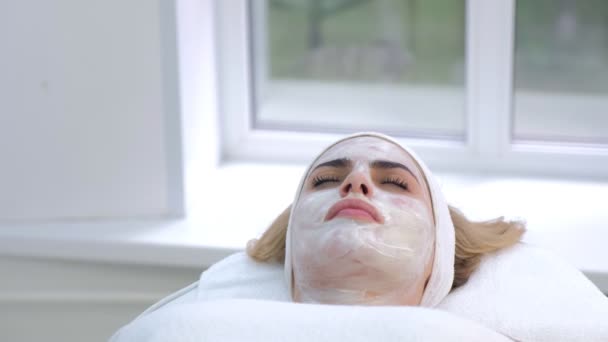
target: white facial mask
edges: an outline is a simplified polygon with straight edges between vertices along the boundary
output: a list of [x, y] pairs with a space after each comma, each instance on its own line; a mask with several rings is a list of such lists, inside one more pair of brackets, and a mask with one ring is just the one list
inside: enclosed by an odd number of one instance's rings
[[[339, 140], [324, 150], [313, 162], [300, 184], [291, 209], [285, 244], [285, 280], [294, 300], [334, 303], [359, 303], [400, 305], [400, 293], [409, 294], [412, 289], [399, 279], [412, 279], [422, 265], [430, 265], [430, 275], [423, 284], [424, 289], [419, 304], [426, 307], [435, 307], [446, 297], [453, 285], [454, 273], [455, 235], [448, 206], [440, 187], [433, 175], [416, 153], [392, 138], [376, 133], [357, 133]], [[406, 165], [428, 191], [409, 205], [393, 202], [398, 209], [411, 212], [397, 219], [399, 211], [385, 218], [383, 233], [375, 233], [373, 224], [340, 218], [341, 224], [324, 222], [324, 213], [330, 205], [326, 201], [336, 201], [339, 194], [319, 193], [317, 200], [311, 199], [309, 204], [310, 184], [306, 181], [317, 165], [339, 158], [346, 157], [356, 160], [397, 158], [405, 153]], [[371, 271], [370, 260], [389, 272], [377, 272], [390, 281], [374, 282], [371, 276], [358, 278], [357, 283], [341, 282], [327, 273], [342, 271], [340, 263], [348, 262]], [[391, 201], [379, 205], [377, 196], [365, 196], [368, 201], [384, 214], [392, 209]], [[366, 263], [358, 263], [354, 251], [366, 251], [362, 246], [373, 253], [373, 257], [365, 256]], [[430, 224], [429, 235], [413, 233], [424, 230], [417, 227]], [[366, 282], [388, 291], [382, 293], [372, 291], [372, 285], [364, 285], [363, 278]], [[415, 250], [411, 260], [406, 260], [404, 250]], [[406, 235], [395, 227], [412, 230]], [[379, 140], [388, 143], [381, 146], [371, 142]], [[389, 288], [386, 284], [397, 284], [398, 288]], [[416, 244], [415, 239], [426, 242]], [[350, 234], [350, 230], [360, 232]], [[393, 260], [388, 263], [380, 260]], [[393, 268], [400, 272], [392, 273]], [[335, 232], [333, 237], [329, 231]], [[424, 214], [425, 208], [429, 215]], [[415, 252], [416, 248], [422, 252]]]
[[[416, 289], [415, 285], [423, 278], [434, 248], [435, 231], [430, 213], [422, 201], [406, 196], [376, 189], [371, 199], [362, 194], [350, 193], [345, 197], [340, 196], [339, 187], [332, 187], [327, 189], [312, 191], [301, 195], [292, 213], [291, 226], [291, 248], [294, 279], [294, 286], [300, 301], [305, 302], [345, 304], [399, 305], [400, 300]], [[384, 221], [381, 223], [338, 216], [328, 221], [324, 221], [327, 213], [334, 204], [345, 199], [359, 199], [375, 207]]]

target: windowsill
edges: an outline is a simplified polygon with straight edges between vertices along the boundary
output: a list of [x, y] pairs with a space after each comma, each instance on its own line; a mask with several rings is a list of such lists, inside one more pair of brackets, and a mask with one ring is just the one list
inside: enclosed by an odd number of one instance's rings
[[[91, 220], [44, 223], [1, 223], [0, 228], [0, 255], [116, 263], [123, 263], [205, 268], [230, 254], [243, 249], [249, 239], [259, 236], [274, 218], [291, 202], [304, 167], [254, 164], [235, 164], [222, 167], [208, 179], [210, 183], [195, 188], [204, 189], [205, 196], [190, 196], [190, 213], [187, 219], [129, 220], [115, 221]], [[438, 177], [449, 201], [473, 219], [488, 219], [503, 215], [509, 218], [526, 218], [528, 229], [523, 241], [554, 251], [584, 272], [603, 292], [608, 293], [608, 248], [604, 247], [608, 239], [608, 212], [605, 208], [605, 199], [608, 194], [608, 182], [543, 179], [438, 173]]]
[[236, 244], [224, 241], [206, 239], [205, 229], [196, 229], [200, 226], [186, 220], [157, 219], [159, 220], [150, 220], [100, 221], [96, 222], [80, 221], [31, 224], [3, 224], [0, 233], [0, 255], [39, 258], [45, 258], [109, 263], [154, 265], [198, 268], [203, 269], [232, 253], [241, 249]]
[[[249, 240], [259, 236], [273, 220], [291, 201], [303, 167], [254, 164], [248, 165], [241, 164], [223, 167], [206, 177], [205, 184], [191, 187], [202, 190], [200, 196], [190, 195], [188, 218], [175, 218], [107, 220], [62, 220], [34, 222], [0, 222], [0, 255], [41, 258], [50, 258], [128, 264], [163, 265], [181, 267], [205, 268], [233, 253], [244, 249]], [[262, 194], [274, 194], [269, 197]]]

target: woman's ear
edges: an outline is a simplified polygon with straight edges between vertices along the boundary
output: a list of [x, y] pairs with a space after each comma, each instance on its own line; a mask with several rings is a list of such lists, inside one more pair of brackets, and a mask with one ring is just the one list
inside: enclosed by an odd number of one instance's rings
[[261, 262], [269, 262], [274, 261], [279, 262], [283, 262], [285, 257], [285, 248], [287, 228], [291, 210], [291, 205], [289, 205], [272, 223], [259, 239], [250, 240], [247, 245], [247, 253], [254, 259]]

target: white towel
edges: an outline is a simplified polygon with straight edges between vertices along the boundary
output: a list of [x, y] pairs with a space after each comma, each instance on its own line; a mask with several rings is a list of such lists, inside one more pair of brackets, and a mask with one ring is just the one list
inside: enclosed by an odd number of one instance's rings
[[235, 298], [248, 299], [256, 299], [291, 302], [289, 294], [282, 277], [283, 265], [276, 263], [260, 263], [250, 258], [244, 251], [230, 256], [212, 266], [201, 275], [197, 292], [197, 296], [199, 300], [210, 300]]
[[238, 299], [209, 301], [175, 305], [149, 314], [125, 327], [112, 338], [111, 342], [181, 342], [220, 341], [224, 342], [237, 341], [347, 341], [351, 342], [366, 341], [455, 341], [504, 342], [509, 340], [497, 333], [473, 322], [442, 311], [418, 307], [367, 307], [287, 303]]
[[502, 251], [485, 259], [466, 284], [450, 293], [438, 307], [462, 317], [466, 317], [520, 341], [608, 341], [608, 298], [579, 271], [552, 253], [522, 244]]
[[[483, 259], [479, 269], [473, 273], [467, 284], [450, 293], [437, 308], [474, 321], [519, 341], [608, 341], [608, 299], [577, 269], [551, 252], [522, 243], [513, 247], [488, 256]], [[221, 298], [252, 298], [279, 301], [290, 301], [288, 292], [282, 281], [282, 265], [258, 263], [243, 253], [238, 253], [213, 266], [201, 276], [197, 296], [201, 300], [211, 300]]]
[[[529, 245], [520, 244], [484, 258], [479, 269], [473, 273], [468, 283], [450, 293], [435, 310], [443, 310], [455, 316], [470, 320], [519, 341], [608, 341], [608, 300], [581, 272], [551, 253]], [[205, 310], [205, 317], [212, 316], [215, 301], [229, 298], [281, 301], [295, 310], [288, 309], [291, 315], [297, 315], [296, 311], [311, 305], [290, 303], [289, 294], [283, 280], [283, 266], [279, 264], [258, 263], [242, 252], [231, 256], [214, 265], [203, 273], [197, 286], [193, 286], [187, 295], [194, 308], [181, 308], [185, 294], [177, 300], [156, 308], [157, 313], [164, 312], [159, 316], [154, 312], [146, 314], [123, 329], [129, 333], [115, 341], [149, 341], [145, 339], [128, 339], [136, 335], [165, 334], [181, 320], [181, 328], [188, 329], [197, 318], [183, 318], [194, 311]], [[237, 306], [224, 307], [218, 319], [233, 314], [234, 329], [250, 318], [241, 314], [241, 304]], [[410, 307], [399, 307], [395, 309], [407, 312], [403, 317], [415, 321]], [[370, 335], [385, 336], [382, 329], [367, 326]], [[444, 316], [437, 316], [439, 320], [445, 319], [447, 325], [456, 322]], [[433, 329], [440, 330], [444, 328], [440, 321]], [[241, 339], [248, 337], [243, 329]], [[326, 323], [319, 322], [319, 326], [327, 326]], [[259, 329], [271, 329], [265, 325]], [[144, 318], [153, 314], [155, 318]], [[361, 308], [349, 307], [355, 311]], [[194, 330], [186, 334], [195, 334]], [[335, 340], [341, 340], [334, 334]], [[197, 340], [193, 337], [185, 340]], [[177, 342], [181, 339], [169, 339]]]

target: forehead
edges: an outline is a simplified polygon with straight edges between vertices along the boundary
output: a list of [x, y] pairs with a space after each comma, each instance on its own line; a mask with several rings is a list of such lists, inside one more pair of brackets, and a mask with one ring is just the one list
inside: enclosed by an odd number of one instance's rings
[[337, 159], [345, 158], [357, 161], [385, 160], [402, 163], [414, 170], [419, 171], [418, 167], [411, 156], [401, 147], [389, 141], [376, 137], [357, 137], [342, 141], [333, 146], [323, 153], [312, 166], [313, 168], [317, 165], [325, 162]]

